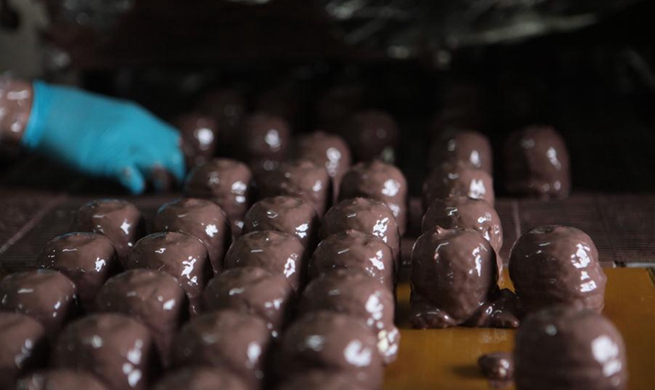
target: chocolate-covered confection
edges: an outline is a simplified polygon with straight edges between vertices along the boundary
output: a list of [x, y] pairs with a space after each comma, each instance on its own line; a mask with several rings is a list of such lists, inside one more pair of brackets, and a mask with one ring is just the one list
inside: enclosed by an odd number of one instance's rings
[[59, 335], [54, 352], [51, 357], [51, 363], [55, 367], [89, 372], [93, 374], [112, 390], [146, 389], [151, 379], [155, 377], [158, 364], [158, 356], [148, 329], [138, 321], [123, 315], [106, 313], [87, 316], [68, 325]]
[[93, 310], [93, 304], [99, 290], [108, 278], [121, 269], [114, 246], [107, 237], [93, 233], [69, 233], [51, 240], [37, 259], [37, 267], [56, 270], [64, 274], [75, 283], [81, 303], [87, 311]]
[[321, 237], [324, 239], [333, 234], [351, 229], [374, 235], [382, 239], [391, 249], [393, 252], [397, 270], [400, 256], [400, 237], [397, 222], [392, 212], [384, 203], [368, 198], [353, 198], [341, 202], [331, 208], [325, 215], [322, 220], [321, 231]]
[[352, 374], [344, 373], [339, 371], [319, 370], [313, 370], [306, 372], [302, 372], [296, 373], [275, 389], [280, 390], [305, 390], [309, 389], [316, 390], [364, 390], [368, 389], [366, 386], [358, 384]]
[[625, 346], [621, 335], [612, 323], [601, 315], [593, 311], [565, 305], [557, 305], [538, 312], [527, 318], [517, 332], [514, 355], [515, 365], [514, 377], [517, 390], [574, 389], [618, 390], [627, 389], [628, 372]]
[[274, 230], [294, 235], [299, 239], [305, 248], [311, 249], [316, 243], [319, 222], [318, 217], [314, 208], [311, 204], [297, 197], [285, 196], [277, 196], [263, 199], [253, 205], [247, 213], [244, 220], [244, 227], [243, 232], [248, 233], [253, 231]]
[[61, 369], [59, 370], [46, 370], [33, 373], [20, 379], [16, 384], [15, 390], [107, 390], [107, 387], [90, 373], [76, 371], [72, 370]]
[[324, 310], [337, 312], [354, 316], [363, 320], [377, 338], [377, 349], [386, 364], [393, 362], [397, 356], [400, 338], [400, 333], [394, 325], [394, 317], [395, 301], [394, 296], [390, 290], [372, 278], [362, 273], [345, 270], [336, 270], [317, 278], [308, 284], [302, 295], [300, 306], [300, 312], [305, 313]]
[[396, 121], [388, 114], [381, 111], [369, 110], [356, 113], [350, 118], [342, 131], [342, 135], [350, 147], [355, 161], [369, 161], [378, 158], [388, 163], [394, 163], [396, 151], [399, 143], [399, 131]]
[[291, 378], [297, 374], [313, 370], [324, 370], [352, 376], [354, 386], [359, 386], [376, 389], [381, 387], [383, 372], [383, 362], [377, 348], [377, 339], [363, 321], [353, 316], [332, 312], [323, 311], [310, 313], [305, 315], [290, 325], [283, 335], [280, 345], [276, 368], [279, 378]]
[[249, 390], [250, 388], [240, 379], [235, 375], [228, 371], [217, 367], [185, 367], [167, 374], [154, 386], [153, 390], [178, 390], [182, 389], [191, 390]]
[[236, 145], [236, 140], [239, 136], [239, 131], [245, 115], [246, 109], [246, 105], [243, 98], [240, 93], [232, 89], [224, 88], [211, 91], [205, 94], [198, 105], [201, 112], [210, 114], [214, 119], [219, 128], [218, 137], [219, 137], [218, 148], [219, 155], [233, 157], [233, 150]]
[[18, 377], [29, 371], [42, 366], [47, 362], [47, 345], [46, 332], [42, 325], [34, 319], [24, 314], [14, 313], [0, 312], [0, 388], [5, 389], [11, 388]]
[[203, 311], [213, 311], [230, 309], [258, 316], [265, 321], [268, 328], [274, 338], [278, 337], [282, 328], [289, 316], [295, 293], [284, 276], [280, 274], [273, 274], [260, 267], [244, 267], [228, 270], [212, 279], [203, 293]]
[[408, 192], [406, 179], [400, 170], [396, 167], [378, 160], [374, 160], [366, 163], [359, 163], [348, 170], [343, 179], [339, 193], [339, 199], [342, 200], [358, 197], [371, 198], [385, 203], [391, 210], [398, 224], [401, 236], [406, 232], [408, 216], [407, 214], [408, 202]]
[[514, 362], [513, 355], [508, 352], [496, 352], [483, 355], [478, 359], [478, 364], [484, 376], [493, 381], [509, 381], [513, 379], [514, 369]]
[[256, 113], [247, 117], [243, 125], [242, 134], [238, 137], [240, 156], [240, 160], [247, 161], [252, 169], [258, 171], [262, 168], [265, 172], [276, 168], [280, 162], [285, 160], [287, 157], [290, 139], [290, 131], [289, 126], [283, 118], [277, 116], [264, 113]]
[[111, 199], [102, 199], [86, 203], [80, 207], [75, 216], [75, 224], [76, 230], [101, 234], [107, 237], [111, 240], [115, 247], [119, 257], [122, 261], [127, 257], [136, 241], [145, 235], [145, 223], [140, 211], [132, 204], [123, 200]]
[[176, 337], [174, 345], [174, 364], [179, 367], [183, 366], [206, 365], [225, 368], [237, 375], [252, 386], [259, 387], [264, 377], [264, 363], [270, 341], [270, 332], [263, 321], [258, 317], [231, 310], [226, 310], [204, 314], [196, 317], [184, 325]]
[[202, 242], [196, 238], [186, 234], [173, 232], [151, 234], [138, 241], [124, 266], [128, 269], [141, 268], [158, 270], [168, 273], [177, 279], [180, 286], [185, 292], [189, 300], [189, 308], [192, 315], [200, 312], [200, 298], [207, 281], [211, 278], [212, 272], [206, 249]]
[[503, 233], [501, 221], [496, 211], [491, 204], [481, 199], [476, 199], [465, 197], [453, 197], [442, 199], [436, 199], [432, 201], [423, 217], [422, 224], [422, 233], [433, 231], [435, 227], [439, 226], [446, 229], [461, 228], [466, 228], [476, 230], [486, 238], [498, 254], [502, 248], [503, 242]]
[[393, 292], [395, 282], [394, 259], [392, 250], [378, 236], [350, 229], [329, 236], [318, 245], [308, 264], [308, 276], [312, 279], [335, 270], [343, 269], [353, 272], [361, 272], [373, 278]]
[[298, 197], [312, 205], [319, 216], [323, 215], [332, 197], [331, 182], [326, 169], [308, 160], [296, 160], [292, 162], [281, 163], [278, 168], [266, 174], [258, 176], [257, 184], [260, 198], [271, 197], [281, 195]]
[[76, 285], [62, 273], [51, 270], [40, 269], [31, 271], [11, 274], [3, 278], [0, 283], [0, 311], [11, 311], [26, 314], [40, 322], [44, 327], [49, 336], [54, 336], [64, 325], [68, 321], [78, 314], [79, 309]]
[[213, 157], [216, 151], [218, 135], [218, 127], [216, 122], [211, 115], [198, 112], [190, 112], [179, 116], [173, 120], [173, 124], [180, 132], [183, 144], [182, 149], [184, 153], [187, 167], [190, 168], [204, 163]]
[[218, 204], [223, 210], [230, 221], [232, 229], [232, 234], [236, 236], [240, 235], [243, 224], [243, 218], [249, 206], [252, 177], [252, 173], [246, 165], [235, 160], [227, 159], [214, 159], [192, 170], [187, 178], [185, 186], [185, 196], [195, 198], [208, 199]]
[[558, 303], [577, 305], [599, 312], [604, 308], [604, 294], [607, 279], [598, 260], [598, 252], [595, 245], [589, 236], [577, 228], [557, 225], [546, 225], [528, 231], [519, 238], [511, 250], [509, 267], [510, 277], [515, 287], [521, 308], [528, 313]]
[[351, 164], [352, 159], [350, 150], [346, 142], [339, 136], [335, 134], [331, 134], [321, 131], [314, 131], [313, 133], [302, 135], [298, 137], [298, 144], [295, 153], [295, 158], [310, 160], [316, 164], [325, 167], [332, 180], [335, 199], [338, 194], [338, 190], [343, 176]]
[[561, 136], [550, 126], [531, 126], [514, 133], [506, 140], [504, 147], [505, 170], [506, 174], [505, 182], [507, 191], [512, 194], [538, 197], [547, 199], [552, 198], [560, 199], [568, 196], [571, 186], [569, 156], [565, 143]]
[[475, 169], [481, 169], [491, 174], [493, 170], [492, 148], [489, 139], [484, 135], [476, 131], [470, 130], [454, 130], [450, 131], [446, 131], [433, 141], [430, 147], [428, 162], [428, 168], [436, 167], [444, 163], [468, 165]]
[[517, 328], [520, 323], [521, 312], [518, 303], [518, 299], [514, 293], [508, 289], [495, 290], [489, 297], [487, 301], [482, 305], [478, 309], [463, 325], [465, 326], [478, 327], [511, 328]]
[[490, 295], [497, 287], [498, 272], [495, 253], [488, 241], [476, 231], [468, 229], [443, 229], [438, 227], [432, 232], [427, 232], [418, 238], [414, 246], [412, 257], [411, 281], [412, 289], [410, 300], [412, 308], [410, 320], [416, 328], [442, 328], [461, 324], [471, 317], [489, 299]]
[[222, 269], [223, 258], [231, 240], [229, 222], [224, 212], [217, 204], [207, 200], [189, 198], [173, 201], [160, 207], [154, 221], [154, 231], [174, 231], [189, 234], [201, 240], [206, 248], [215, 274], [219, 274]]
[[97, 297], [96, 304], [97, 311], [122, 313], [138, 320], [149, 328], [165, 367], [169, 365], [170, 359], [170, 351], [174, 334], [188, 317], [188, 302], [185, 294], [174, 277], [162, 271], [141, 269], [134, 269], [110, 278], [101, 289]]
[[293, 235], [270, 230], [268, 231], [256, 231], [243, 235], [232, 244], [225, 257], [224, 265], [226, 269], [251, 266], [263, 268], [276, 275], [283, 275], [296, 292], [302, 284], [303, 275], [305, 271], [304, 262], [305, 249], [300, 241]]
[[423, 184], [423, 206], [425, 210], [436, 199], [443, 199], [451, 197], [469, 197], [475, 199], [483, 199], [493, 206], [495, 199], [492, 177], [485, 171], [460, 164], [455, 165], [444, 163], [432, 171], [426, 178]]

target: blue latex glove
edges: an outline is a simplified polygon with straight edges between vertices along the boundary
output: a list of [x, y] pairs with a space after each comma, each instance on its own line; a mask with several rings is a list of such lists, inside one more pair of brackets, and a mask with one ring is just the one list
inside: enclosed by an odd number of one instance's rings
[[31, 114], [21, 142], [26, 148], [62, 162], [84, 174], [116, 180], [135, 194], [144, 192], [146, 180], [153, 178], [153, 169], [164, 169], [170, 173], [181, 183], [185, 172], [180, 135], [176, 130], [134, 103], [105, 97], [71, 88], [50, 85], [36, 80], [33, 85], [34, 97]]

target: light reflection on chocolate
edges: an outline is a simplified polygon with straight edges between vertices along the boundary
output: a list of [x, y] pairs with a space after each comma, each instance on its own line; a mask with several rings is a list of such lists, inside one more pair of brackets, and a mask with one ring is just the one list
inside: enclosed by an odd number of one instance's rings
[[45, 365], [47, 361], [48, 343], [46, 336], [46, 331], [40, 323], [31, 317], [20, 313], [0, 312], [0, 388], [9, 389], [20, 376], [32, 370], [37, 369]]

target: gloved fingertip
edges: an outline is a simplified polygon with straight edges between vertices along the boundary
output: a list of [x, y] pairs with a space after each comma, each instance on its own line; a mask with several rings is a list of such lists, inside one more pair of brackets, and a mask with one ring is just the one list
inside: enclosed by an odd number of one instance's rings
[[117, 178], [120, 184], [127, 188], [132, 194], [137, 195], [142, 193], [145, 189], [145, 180], [142, 174], [136, 168], [132, 167], [126, 167], [121, 169], [119, 173]]

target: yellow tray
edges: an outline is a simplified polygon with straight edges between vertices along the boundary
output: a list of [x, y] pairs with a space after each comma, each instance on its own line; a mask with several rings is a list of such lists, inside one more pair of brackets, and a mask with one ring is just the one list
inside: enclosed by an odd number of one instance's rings
[[[405, 323], [401, 323], [401, 345], [398, 360], [387, 368], [385, 376], [384, 390], [460, 390], [491, 389], [490, 383], [481, 375], [477, 365], [477, 360], [480, 355], [496, 351], [512, 351], [515, 331], [506, 329], [462, 328], [424, 330], [411, 329]], [[619, 269], [604, 269], [608, 277], [604, 314], [614, 323], [622, 334], [627, 347], [630, 390], [644, 390], [655, 389], [655, 284], [652, 272], [647, 269]], [[407, 282], [398, 286], [398, 312], [400, 316], [408, 312], [410, 287]], [[504, 287], [512, 288], [506, 273], [504, 274]], [[503, 389], [514, 389], [513, 385]]]

